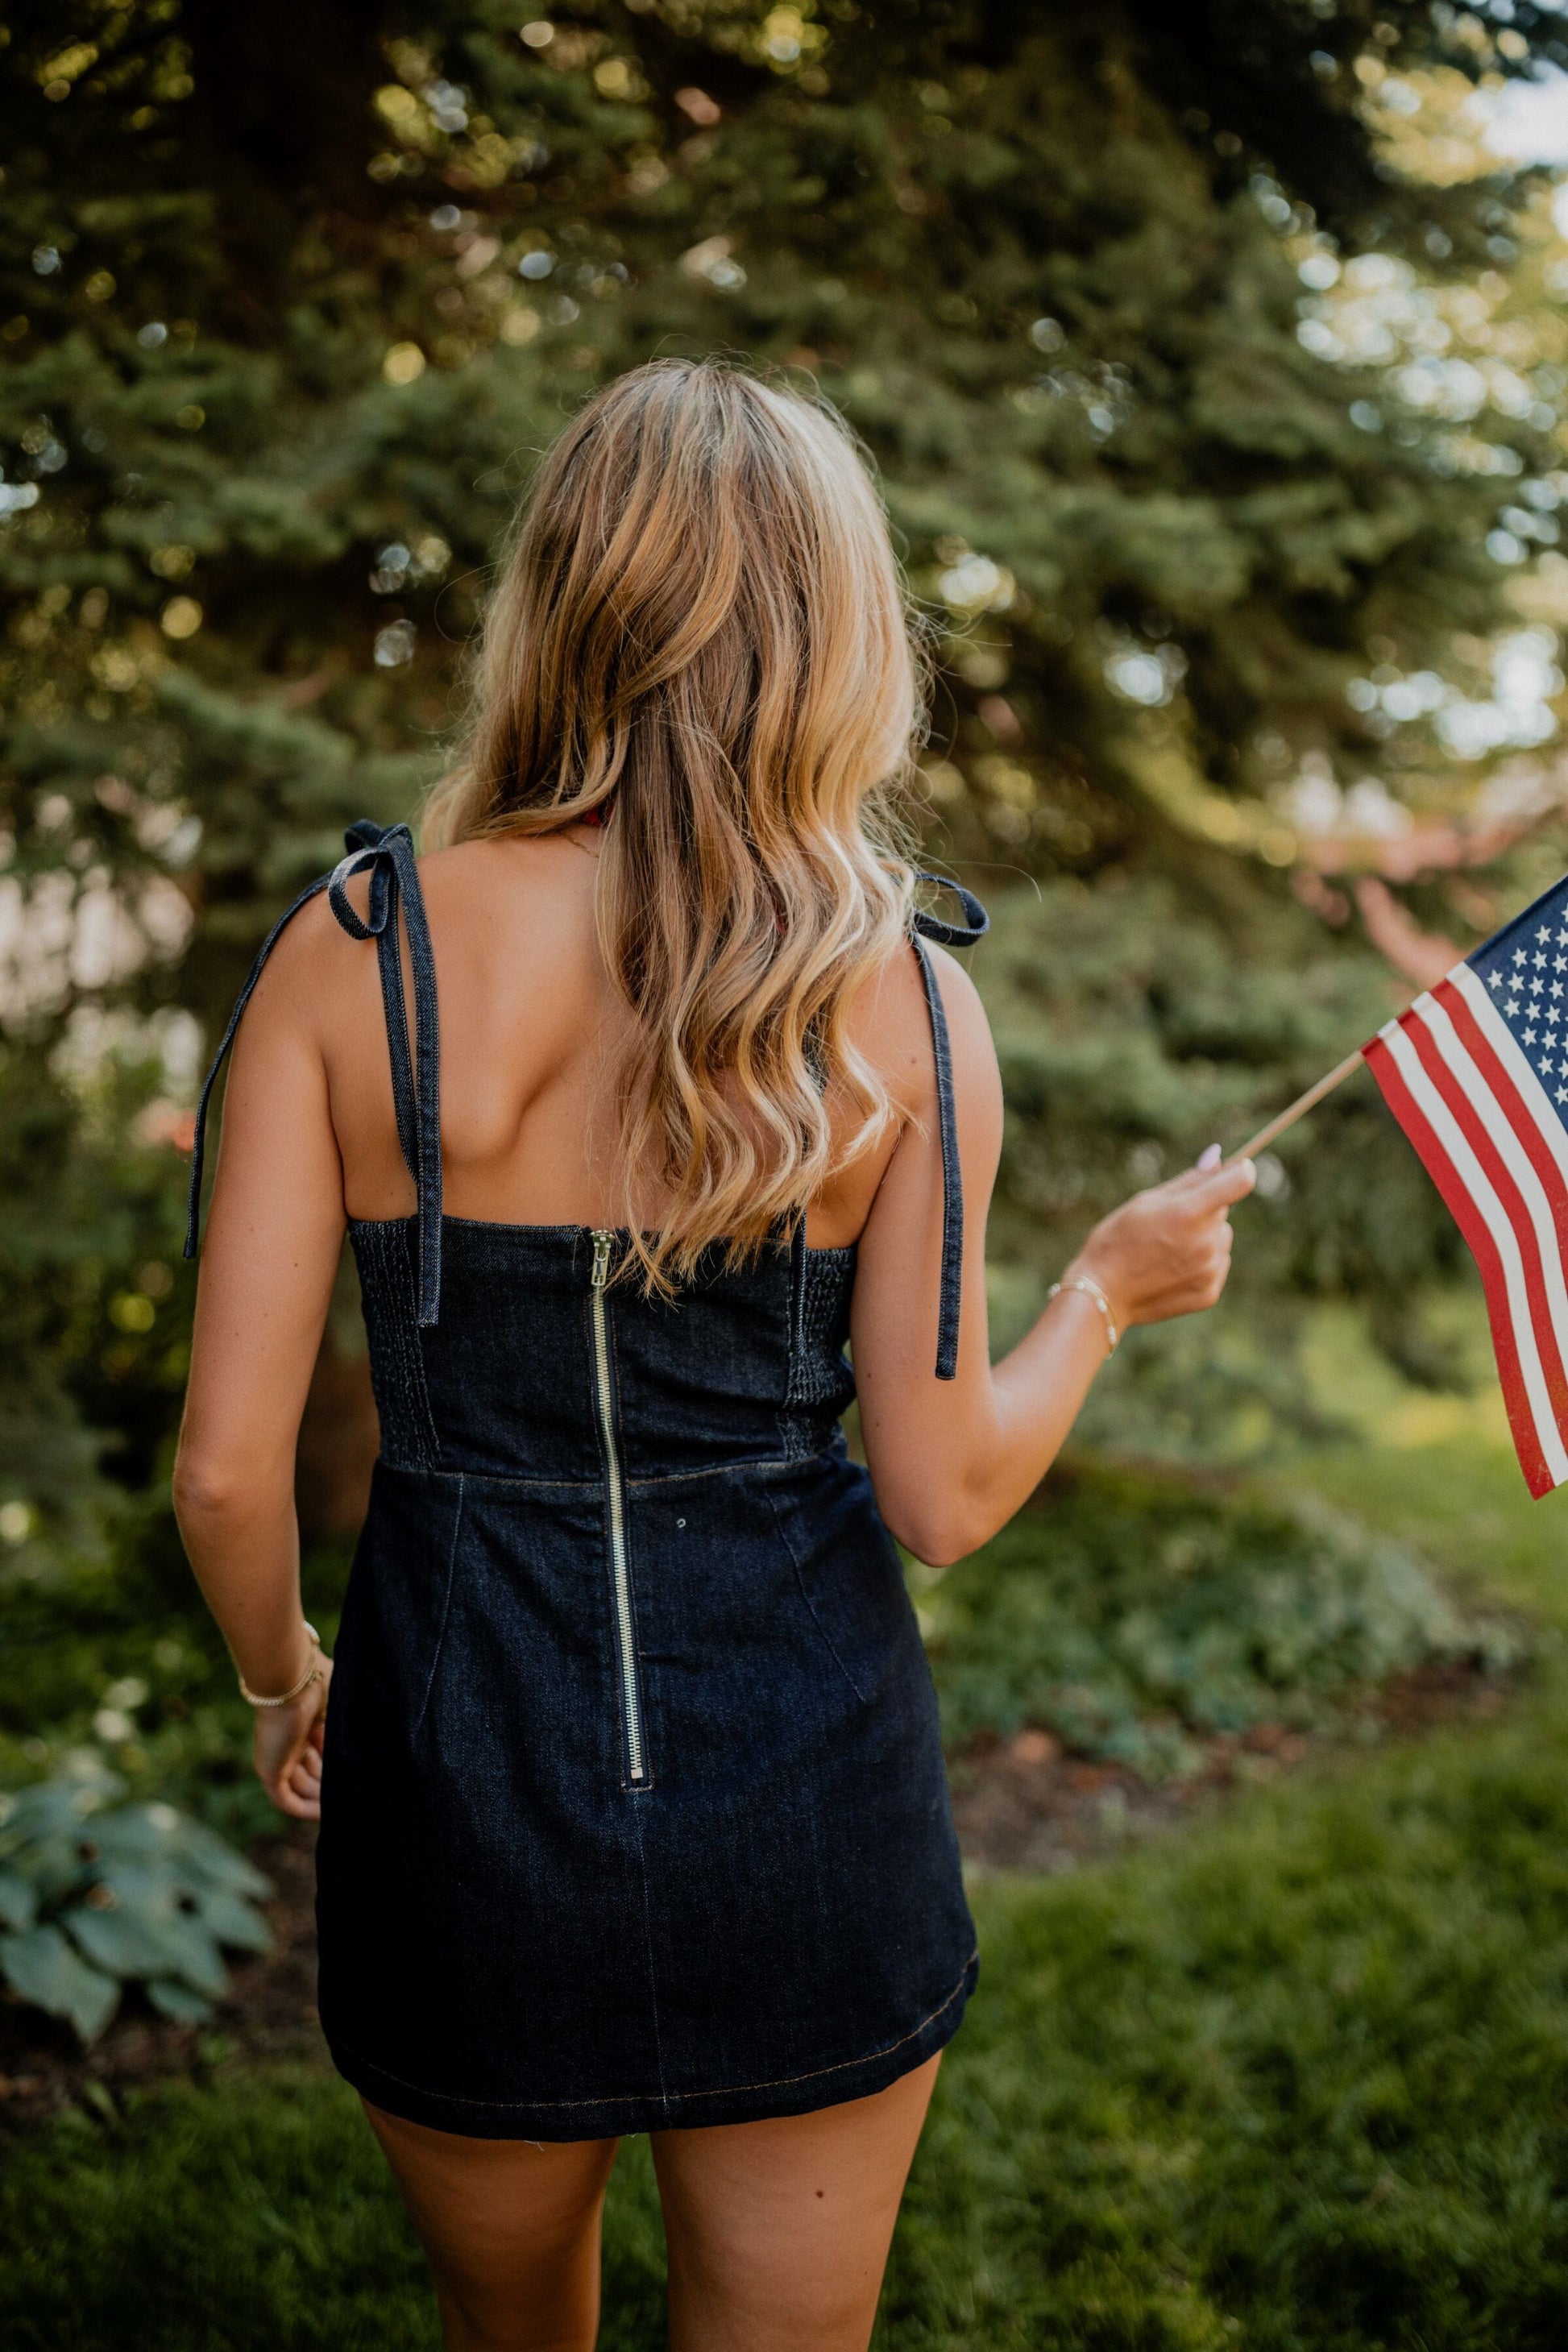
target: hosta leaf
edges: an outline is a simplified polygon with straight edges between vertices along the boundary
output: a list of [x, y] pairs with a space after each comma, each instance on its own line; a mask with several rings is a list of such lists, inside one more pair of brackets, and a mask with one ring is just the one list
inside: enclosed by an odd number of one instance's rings
[[88, 1874], [88, 1865], [82, 1854], [82, 1839], [79, 1825], [68, 1834], [51, 1832], [13, 1850], [6, 1857], [6, 1869], [29, 1881], [40, 1904], [47, 1905], [58, 1900]]
[[166, 1916], [123, 1909], [106, 1910], [77, 1906], [62, 1915], [60, 1923], [89, 1961], [121, 1978], [140, 1978], [167, 1973], [173, 1967]]
[[153, 2005], [164, 2015], [180, 2022], [202, 2022], [212, 2014], [210, 2002], [174, 1978], [163, 1978], [151, 1980], [145, 1989]]
[[223, 1890], [216, 1890], [202, 1896], [199, 1908], [200, 1920], [221, 1944], [253, 1951], [269, 1950], [273, 1939], [267, 1923], [254, 1906], [237, 1895]]
[[172, 1910], [102, 1910], [78, 1906], [61, 1918], [88, 1958], [122, 1977], [154, 1978], [178, 1977], [202, 1995], [216, 1998], [226, 1990], [227, 1978], [216, 1943], [196, 1916]]
[[33, 1927], [37, 1916], [37, 1901], [36, 1889], [28, 1881], [13, 1871], [0, 1869], [0, 1922], [17, 1931], [26, 1931]]
[[127, 1806], [94, 1822], [92, 1833], [106, 1865], [145, 1865], [171, 1877], [184, 1889], [199, 1895], [210, 1887], [257, 1896], [272, 1891], [266, 1878], [214, 1832], [163, 1803]]
[[205, 1824], [183, 1821], [179, 1852], [180, 1864], [202, 1885], [252, 1897], [265, 1897], [273, 1892], [271, 1882], [240, 1853]]
[[108, 2024], [120, 2001], [120, 1987], [115, 1979], [83, 1962], [56, 1927], [45, 1925], [23, 1934], [0, 1937], [0, 1969], [21, 1999], [70, 2021], [84, 2043], [92, 2042]]
[[216, 2000], [227, 1990], [228, 1979], [217, 1944], [195, 1917], [182, 1914], [167, 1925], [167, 1945], [171, 1964], [162, 1972], [176, 1976], [199, 1993]]
[[35, 1840], [67, 1832], [76, 1835], [85, 1816], [93, 1810], [97, 1796], [93, 1786], [65, 1778], [36, 1784], [12, 1794], [5, 1824], [8, 1836], [20, 1832]]
[[134, 1805], [116, 1810], [95, 1823], [94, 1834], [105, 1859], [136, 1861], [165, 1857], [170, 1851], [182, 1818], [171, 1806]]
[[151, 1863], [117, 1861], [100, 1861], [93, 1866], [93, 1874], [122, 1909], [141, 1914], [166, 1915], [177, 1910], [182, 1896], [187, 1892], [178, 1874]]

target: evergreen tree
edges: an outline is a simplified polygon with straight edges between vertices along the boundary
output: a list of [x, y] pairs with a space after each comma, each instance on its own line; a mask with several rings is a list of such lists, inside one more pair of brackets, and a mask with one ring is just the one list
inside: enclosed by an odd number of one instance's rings
[[[1567, 53], [1556, 15], [1516, 2], [1509, 19], [1368, 0], [1116, 0], [1096, 12], [987, 0], [587, 0], [552, 20], [523, 0], [331, 1], [290, 18], [197, 0], [18, 0], [0, 47], [0, 593], [7, 608], [0, 763], [16, 953], [5, 1084], [34, 1107], [27, 1195], [5, 1269], [27, 1339], [11, 1360], [13, 1426], [51, 1382], [119, 1439], [124, 1475], [147, 1475], [178, 1388], [183, 1283], [163, 1298], [180, 1165], [157, 1104], [111, 1142], [103, 1108], [162, 1055], [165, 1093], [215, 1024], [279, 905], [334, 856], [347, 818], [406, 814], [433, 772], [493, 551], [537, 449], [594, 384], [658, 352], [731, 352], [820, 383], [872, 448], [933, 641], [932, 844], [991, 893], [1026, 880], [987, 961], [1013, 1106], [998, 1240], [1018, 1267], [1047, 1270], [1100, 1202], [1283, 1099], [1387, 1009], [1386, 966], [1289, 893], [1311, 862], [1282, 793], [1308, 758], [1401, 776], [1370, 714], [1345, 698], [1370, 665], [1438, 673], [1504, 619], [1507, 570], [1486, 545], [1525, 484], [1552, 504], [1560, 382], [1456, 425], [1394, 397], [1385, 360], [1313, 350], [1300, 305], [1357, 253], [1458, 282], [1508, 268], [1530, 185], [1504, 172], [1440, 186], [1390, 160], [1387, 97], [1407, 73], [1507, 74]], [[1365, 1096], [1320, 1113], [1289, 1209], [1254, 1254], [1268, 1287], [1359, 1286], [1413, 1361], [1408, 1301], [1457, 1253], [1446, 1223]], [[94, 1152], [101, 1214], [62, 1218], [68, 1173]]]

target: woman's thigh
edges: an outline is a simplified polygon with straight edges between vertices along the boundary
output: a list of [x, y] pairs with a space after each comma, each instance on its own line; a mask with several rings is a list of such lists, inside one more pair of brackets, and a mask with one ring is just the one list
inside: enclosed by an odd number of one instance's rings
[[651, 2141], [669, 2244], [670, 2352], [863, 2352], [870, 2335], [892, 2231], [940, 2063], [935, 2057], [878, 2095], [792, 2118], [655, 2133]]
[[431, 2264], [448, 2352], [591, 2352], [598, 2325], [600, 2236], [603, 2199], [618, 2146], [614, 2139], [557, 2144], [479, 2139], [450, 2134], [389, 2116], [363, 2101]]

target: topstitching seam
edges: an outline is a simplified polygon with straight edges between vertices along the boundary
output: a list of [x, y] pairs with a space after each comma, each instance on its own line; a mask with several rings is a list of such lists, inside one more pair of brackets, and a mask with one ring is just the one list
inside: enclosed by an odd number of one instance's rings
[[860, 1688], [816, 1608], [805, 1577], [800, 1559], [787, 1531], [772, 1493], [765, 1497], [780, 1541], [790, 1560], [798, 1590], [817, 1633], [855, 1697], [864, 1706], [868, 1694]]
[[426, 1716], [441, 1656], [452, 1601], [464, 1507], [464, 1480], [459, 1473], [452, 1537], [449, 1548], [447, 1578], [440, 1621], [423, 1696], [411, 1727], [410, 1737], [417, 1735]]
[[668, 2107], [701, 2099], [742, 2095], [757, 2091], [786, 2087], [869, 2064], [918, 2039], [963, 1993], [979, 1954], [973, 1950], [960, 1978], [945, 1999], [910, 2032], [878, 2049], [830, 2066], [769, 2080], [707, 2090], [657, 2094], [643, 2092], [602, 2095], [590, 2099], [513, 2101], [482, 2100], [435, 2090], [403, 2078], [342, 2039], [329, 2035], [330, 2045], [362, 2062], [386, 2080], [427, 2098], [451, 2105], [500, 2110], [576, 2109], [621, 2104], [643, 2105], [658, 2096]]
[[[778, 1475], [797, 1471], [812, 1462], [831, 1457], [835, 1450], [832, 1441], [804, 1458], [786, 1454], [743, 1458], [701, 1468], [632, 1476], [623, 1475], [623, 1484], [628, 1492], [750, 1473]], [[490, 1485], [578, 1493], [597, 1491], [602, 1478], [573, 1479], [531, 1478], [487, 1470], [444, 1468], [432, 1465], [401, 1462], [383, 1454], [388, 1467], [402, 1473], [447, 1479], [462, 1478], [472, 1487]]]

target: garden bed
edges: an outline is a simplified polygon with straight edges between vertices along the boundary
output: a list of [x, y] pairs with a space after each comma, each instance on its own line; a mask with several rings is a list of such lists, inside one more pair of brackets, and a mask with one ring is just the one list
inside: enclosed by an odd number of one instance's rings
[[[983, 1736], [952, 1762], [954, 1810], [967, 1871], [1058, 1874], [1218, 1809], [1236, 1791], [1373, 1742], [1416, 1736], [1456, 1720], [1489, 1720], [1502, 1709], [1518, 1680], [1468, 1662], [1433, 1662], [1364, 1695], [1348, 1724], [1322, 1733], [1265, 1724], [1208, 1741], [1198, 1770], [1152, 1783], [1127, 1765], [1066, 1750], [1050, 1734], [1031, 1727], [1008, 1739]], [[106, 2112], [130, 2093], [168, 2079], [203, 2080], [233, 2064], [319, 2058], [324, 2054], [315, 2005], [314, 1832], [300, 1825], [256, 1847], [254, 1856], [275, 1889], [263, 1906], [274, 1937], [270, 1951], [234, 1961], [229, 1990], [206, 2024], [186, 2025], [159, 2017], [134, 1988], [103, 2039], [85, 2052], [68, 2025], [13, 1999], [0, 1998], [0, 2135], [80, 2105]]]
[[1239, 1789], [1267, 1781], [1300, 1766], [1401, 1738], [1410, 1738], [1458, 1720], [1486, 1721], [1501, 1712], [1520, 1678], [1472, 1660], [1434, 1660], [1362, 1695], [1355, 1709], [1332, 1729], [1304, 1731], [1265, 1721], [1240, 1734], [1217, 1734], [1205, 1742], [1195, 1771], [1152, 1783], [1125, 1763], [1072, 1753], [1047, 1732], [1029, 1727], [1008, 1740], [983, 1736], [953, 1760], [951, 1769], [955, 1820], [967, 1870], [1047, 1874], [1071, 1868], [1216, 1809]]
[[0, 2130], [44, 2119], [80, 2101], [96, 2107], [128, 2092], [172, 2077], [200, 2079], [235, 2060], [255, 2063], [317, 2056], [322, 2050], [315, 2004], [314, 1832], [301, 1825], [256, 1846], [253, 1856], [275, 1890], [262, 1906], [274, 1938], [268, 1952], [236, 1958], [230, 1969], [230, 1986], [207, 2022], [191, 2025], [159, 2016], [137, 1988], [128, 1989], [121, 2012], [100, 2040], [85, 2051], [68, 2024], [12, 1997], [0, 1997]]

